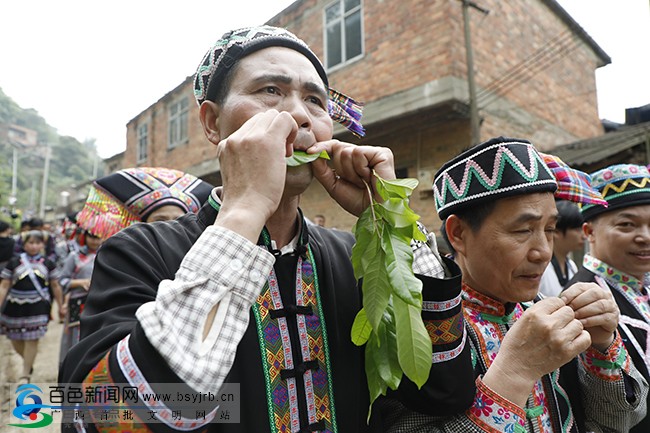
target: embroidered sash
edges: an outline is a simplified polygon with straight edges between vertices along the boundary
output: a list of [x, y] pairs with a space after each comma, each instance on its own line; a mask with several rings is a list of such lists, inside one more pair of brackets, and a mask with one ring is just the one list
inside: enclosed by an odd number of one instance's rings
[[287, 317], [274, 317], [273, 312], [284, 309], [276, 276], [273, 270], [253, 308], [266, 381], [267, 402], [272, 432], [298, 431], [307, 427], [300, 424], [297, 395], [297, 375], [302, 375], [304, 390], [307, 402], [309, 426], [323, 432], [337, 432], [333, 391], [331, 380], [331, 369], [324, 317], [321, 305], [315, 269], [312, 263], [312, 252], [308, 246], [306, 259], [299, 257], [296, 272], [296, 316], [301, 354], [293, 354], [288, 328]]

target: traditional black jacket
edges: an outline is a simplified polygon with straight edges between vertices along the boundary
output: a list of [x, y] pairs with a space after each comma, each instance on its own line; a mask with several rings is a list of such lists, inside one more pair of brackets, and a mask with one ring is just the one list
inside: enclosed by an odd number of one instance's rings
[[[198, 214], [189, 214], [171, 222], [134, 225], [120, 232], [105, 242], [97, 255], [91, 288], [81, 323], [81, 341], [68, 352], [58, 379], [63, 383], [89, 382], [89, 376], [119, 383], [129, 382], [117, 353], [118, 343], [128, 336], [128, 346], [132, 359], [149, 383], [183, 382], [149, 341], [135, 315], [137, 309], [145, 303], [154, 301], [161, 281], [167, 279], [173, 280], [183, 258], [204, 231], [213, 224], [217, 211], [207, 202]], [[326, 325], [327, 346], [321, 348], [329, 352], [330, 374], [320, 377], [332, 386], [336, 423], [338, 432], [356, 432], [385, 431], [388, 417], [375, 410], [368, 426], [367, 419], [369, 400], [364, 367], [364, 350], [351, 342], [350, 332], [353, 321], [361, 306], [361, 293], [349, 259], [354, 239], [350, 233], [306, 225], [303, 221], [299, 244], [312, 252], [320, 296], [319, 302]], [[428, 381], [420, 391], [404, 377], [399, 391], [389, 394], [410, 408], [434, 415], [445, 415], [464, 411], [472, 403], [475, 392], [474, 376], [461, 374], [472, 369], [469, 348], [465, 347], [460, 302], [460, 271], [452, 261], [446, 263], [455, 276], [444, 280], [418, 275], [423, 283], [423, 298], [435, 305], [448, 304], [449, 308], [422, 312], [434, 345], [434, 360]], [[249, 325], [237, 348], [234, 362], [225, 382], [241, 384], [241, 422], [237, 424], [214, 423], [198, 428], [216, 432], [271, 432], [271, 420], [279, 414], [271, 414], [272, 398], [262, 366], [260, 325], [251, 310]], [[277, 256], [273, 265], [286, 311], [276, 314], [286, 317], [294, 351], [298, 353], [296, 319], [301, 314], [294, 299], [297, 254]], [[435, 327], [461, 323], [451, 331], [455, 338], [439, 339]], [[304, 421], [308, 415], [303, 392], [298, 392], [299, 417]], [[169, 425], [151, 422], [148, 426], [153, 431], [175, 431]], [[321, 425], [308, 426], [303, 422], [301, 431], [324, 430]], [[300, 391], [301, 376], [294, 374]], [[96, 426], [90, 425], [87, 430], [95, 431]]]

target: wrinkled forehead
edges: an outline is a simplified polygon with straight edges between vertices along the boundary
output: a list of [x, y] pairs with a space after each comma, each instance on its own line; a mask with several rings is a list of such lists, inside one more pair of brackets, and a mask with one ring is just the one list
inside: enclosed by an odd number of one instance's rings
[[495, 205], [495, 211], [487, 218], [492, 220], [498, 224], [507, 224], [519, 222], [545, 221], [557, 219], [558, 213], [555, 203], [553, 194], [550, 192], [541, 192], [524, 194], [497, 199]]
[[270, 47], [252, 53], [241, 59], [235, 67], [235, 80], [240, 76], [236, 75], [242, 70], [246, 71], [249, 79], [262, 81], [266, 79], [272, 79], [292, 84], [288, 82], [300, 81], [301, 85], [317, 89], [327, 97], [328, 90], [325, 83], [322, 80], [317, 70], [309, 60], [302, 54], [294, 50], [283, 47]]

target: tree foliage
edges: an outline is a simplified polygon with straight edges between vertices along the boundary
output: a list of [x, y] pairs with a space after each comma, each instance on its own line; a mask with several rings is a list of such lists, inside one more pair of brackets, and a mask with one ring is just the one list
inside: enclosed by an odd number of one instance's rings
[[[0, 130], [4, 130], [7, 126], [12, 124], [35, 130], [38, 134], [38, 146], [32, 149], [18, 149], [17, 180], [17, 197], [16, 208], [23, 209], [23, 215], [31, 211], [38, 213], [45, 164], [46, 146], [51, 148], [50, 168], [48, 178], [46, 206], [56, 206], [59, 192], [92, 179], [95, 161], [99, 158], [93, 139], [83, 143], [72, 137], [59, 135], [54, 127], [50, 126], [44, 118], [33, 108], [23, 109], [0, 89]], [[9, 198], [12, 182], [13, 146], [4, 139], [5, 134], [0, 134], [0, 208], [9, 208]]]

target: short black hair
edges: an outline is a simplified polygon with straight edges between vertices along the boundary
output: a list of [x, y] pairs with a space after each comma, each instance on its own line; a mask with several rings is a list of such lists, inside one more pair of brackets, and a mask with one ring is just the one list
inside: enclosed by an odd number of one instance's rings
[[444, 242], [444, 246], [446, 246], [450, 253], [455, 254], [456, 252], [454, 248], [449, 239], [448, 235], [446, 231], [446, 218], [442, 223], [440, 229], [440, 234]]
[[469, 225], [471, 229], [474, 233], [478, 232], [487, 218], [491, 215], [495, 208], [498, 200], [492, 200], [481, 203], [477, 203], [454, 212], [457, 217]]
[[232, 67], [228, 69], [222, 79], [221, 79], [212, 102], [214, 102], [221, 106], [225, 101], [230, 91], [232, 84], [234, 76], [239, 67], [239, 62], [236, 62]]
[[40, 227], [44, 225], [44, 221], [42, 219], [35, 217], [31, 219], [30, 219], [28, 223], [29, 226], [33, 228]]
[[578, 206], [572, 202], [564, 200], [555, 201], [558, 212], [558, 219], [556, 225], [556, 230], [565, 234], [567, 230], [582, 227], [584, 220], [581, 212]]
[[0, 220], [0, 232], [3, 232], [10, 228], [10, 225], [6, 222], [2, 220]]

